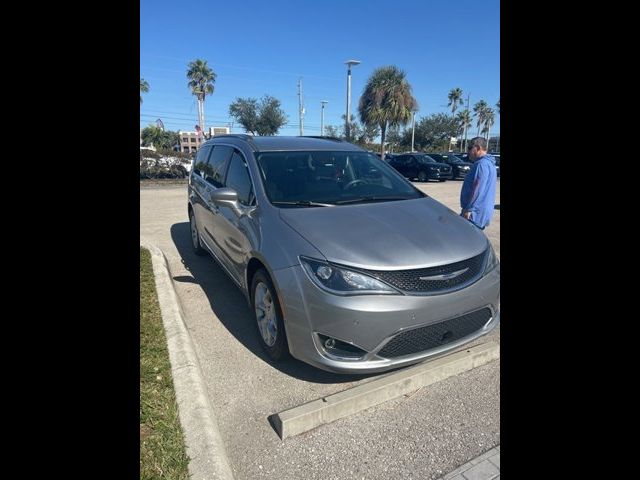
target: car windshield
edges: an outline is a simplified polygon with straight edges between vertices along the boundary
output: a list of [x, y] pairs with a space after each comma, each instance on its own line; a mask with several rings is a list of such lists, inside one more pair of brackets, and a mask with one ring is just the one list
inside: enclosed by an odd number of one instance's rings
[[453, 155], [449, 155], [448, 158], [449, 162], [452, 163], [458, 164], [464, 162], [458, 157]]
[[404, 200], [425, 197], [423, 193], [402, 177], [396, 170], [374, 155], [366, 152], [348, 151], [291, 151], [287, 152], [264, 152], [256, 154], [262, 180], [267, 196], [272, 204], [284, 208], [328, 206], [369, 202]]
[[424, 155], [419, 155], [421, 156], [417, 156], [418, 160], [424, 163], [437, 163], [434, 159], [428, 156]]

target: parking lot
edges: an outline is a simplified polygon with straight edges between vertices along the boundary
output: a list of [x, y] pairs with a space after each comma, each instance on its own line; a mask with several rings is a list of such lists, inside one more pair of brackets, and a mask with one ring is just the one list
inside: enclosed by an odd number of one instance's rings
[[[186, 186], [174, 185], [140, 189], [140, 238], [158, 246], [166, 255], [188, 328], [193, 340], [235, 478], [329, 479], [336, 478], [437, 478], [500, 443], [499, 414], [500, 360], [496, 361], [352, 416], [281, 441], [267, 419], [270, 415], [370, 380], [373, 376], [348, 376], [324, 372], [293, 359], [281, 364], [271, 363], [261, 351], [252, 317], [244, 297], [222, 270], [209, 256], [197, 257], [192, 253], [188, 219]], [[421, 190], [457, 212], [462, 181], [415, 183]], [[494, 218], [485, 232], [500, 256], [500, 180], [498, 180]], [[500, 339], [500, 327], [488, 335], [477, 340], [473, 344]]]

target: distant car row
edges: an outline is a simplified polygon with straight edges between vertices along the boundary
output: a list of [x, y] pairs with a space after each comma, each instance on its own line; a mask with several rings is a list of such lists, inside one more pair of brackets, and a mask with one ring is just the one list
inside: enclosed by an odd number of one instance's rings
[[[455, 153], [440, 154], [432, 153], [424, 154], [426, 153], [413, 152], [415, 153], [391, 154], [385, 154], [385, 160], [399, 172], [409, 179], [424, 182], [430, 180], [437, 180], [441, 182], [448, 180], [460, 178], [464, 178], [471, 169], [472, 163], [467, 160], [467, 154]], [[497, 176], [500, 177], [500, 154], [490, 154], [496, 159], [496, 164]]]

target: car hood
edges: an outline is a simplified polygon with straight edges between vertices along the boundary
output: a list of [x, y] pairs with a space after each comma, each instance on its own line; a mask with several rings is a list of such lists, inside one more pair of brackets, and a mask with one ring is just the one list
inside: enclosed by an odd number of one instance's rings
[[427, 197], [409, 200], [326, 207], [280, 209], [281, 219], [295, 230], [321, 252], [328, 261], [372, 270], [423, 268], [460, 261], [479, 254], [487, 248], [488, 241], [481, 231], [459, 215], [433, 199]]

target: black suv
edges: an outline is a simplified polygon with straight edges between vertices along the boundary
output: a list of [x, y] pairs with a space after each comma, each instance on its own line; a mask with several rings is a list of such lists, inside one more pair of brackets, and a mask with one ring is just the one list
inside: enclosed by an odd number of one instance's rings
[[402, 154], [397, 156], [388, 163], [408, 179], [417, 179], [422, 182], [430, 180], [428, 179], [437, 180], [443, 182], [447, 179], [452, 179], [452, 167], [444, 163], [439, 163], [428, 155], [421, 153]]
[[460, 158], [459, 156], [453, 153], [443, 154], [433, 154], [429, 153], [429, 156], [436, 160], [436, 161], [450, 165], [452, 169], [452, 179], [460, 178], [464, 178], [470, 170], [473, 164]]

